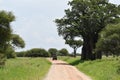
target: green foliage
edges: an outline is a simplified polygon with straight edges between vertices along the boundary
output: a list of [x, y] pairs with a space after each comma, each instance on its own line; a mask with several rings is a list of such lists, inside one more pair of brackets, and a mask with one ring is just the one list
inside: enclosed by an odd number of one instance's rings
[[62, 56], [68, 56], [69, 54], [68, 50], [64, 48], [60, 50], [59, 51], [59, 55]]
[[16, 52], [18, 58], [19, 57], [49, 57], [50, 55], [45, 49], [39, 48], [33, 48], [33, 49], [25, 51], [20, 52]]
[[0, 68], [4, 66], [5, 65], [6, 57], [4, 53], [0, 53]]
[[47, 59], [41, 58], [17, 58], [13, 59], [9, 59], [6, 61], [6, 65], [5, 67], [0, 69], [0, 80], [43, 80], [43, 79], [47, 73], [49, 69], [51, 64]]
[[70, 45], [70, 48], [71, 46], [74, 50], [74, 48], [78, 48], [82, 46], [83, 42], [80, 40], [66, 40], [66, 44]]
[[64, 38], [65, 40], [76, 37], [76, 36], [79, 37], [81, 36], [82, 37], [84, 42], [83, 44], [82, 55], [82, 59], [92, 59], [94, 55], [93, 54], [93, 50], [95, 49], [95, 45], [98, 39], [98, 35], [101, 30], [105, 27], [106, 27], [107, 24], [112, 23], [116, 23], [117, 19], [119, 19], [120, 15], [120, 10], [118, 6], [118, 5], [113, 4], [108, 2], [108, 0], [73, 0], [68, 3], [70, 6], [70, 8], [66, 10], [65, 11], [65, 15], [64, 17], [60, 19], [56, 19], [55, 22], [57, 24], [58, 34]]
[[97, 47], [96, 48], [96, 52], [102, 53], [107, 55], [111, 55], [110, 54], [119, 56], [120, 54], [120, 24], [115, 24], [117, 25], [109, 25], [101, 32], [99, 41], [98, 41], [96, 45]]
[[12, 22], [15, 20], [15, 16], [10, 12], [2, 11], [0, 11], [0, 65], [4, 64], [5, 62], [6, 56], [5, 52], [8, 46], [11, 39], [11, 35], [12, 31], [10, 24]]
[[3, 45], [10, 41], [12, 29], [11, 30], [10, 23], [13, 22], [15, 20], [15, 16], [10, 12], [2, 11], [0, 11], [0, 45], [2, 45], [3, 43]]
[[20, 52], [16, 52], [14, 53], [18, 56], [16, 57], [25, 57], [25, 56], [27, 53], [27, 51], [22, 51]]
[[11, 44], [15, 47], [22, 48], [26, 47], [25, 46], [25, 43], [23, 39], [18, 35], [16, 34], [12, 34]]
[[74, 57], [76, 57], [76, 52], [78, 48], [82, 46], [83, 42], [84, 41], [78, 40], [74, 40], [70, 39], [72, 40], [66, 40], [66, 42], [64, 42], [74, 49], [74, 53], [73, 51], [74, 54]]
[[48, 51], [52, 57], [53, 54], [57, 54], [58, 50], [55, 48], [50, 48]]
[[10, 44], [7, 48], [5, 54], [6, 52], [6, 56], [9, 60], [9, 58], [15, 58], [16, 56], [15, 52], [12, 46]]

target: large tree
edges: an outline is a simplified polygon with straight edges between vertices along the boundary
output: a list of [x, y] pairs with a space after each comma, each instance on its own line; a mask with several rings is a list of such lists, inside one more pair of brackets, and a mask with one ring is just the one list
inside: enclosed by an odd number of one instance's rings
[[82, 36], [84, 42], [83, 45], [81, 59], [86, 60], [91, 59], [91, 60], [102, 57], [100, 56], [102, 55], [98, 55], [94, 53], [95, 45], [98, 39], [98, 34], [107, 24], [116, 22], [116, 19], [120, 17], [120, 11], [119, 6], [116, 5], [111, 3], [110, 4], [108, 0], [73, 0], [68, 3], [71, 7], [69, 9], [65, 10], [65, 15], [64, 17], [60, 19], [56, 19], [55, 21], [58, 27], [58, 31], [59, 35], [64, 36], [62, 37], [66, 40], [70, 36]]
[[0, 11], [0, 65], [4, 64], [5, 62], [5, 52], [9, 44], [10, 39], [11, 41], [11, 36], [12, 30], [10, 24], [12, 22], [15, 20], [15, 16], [10, 12], [2, 11]]

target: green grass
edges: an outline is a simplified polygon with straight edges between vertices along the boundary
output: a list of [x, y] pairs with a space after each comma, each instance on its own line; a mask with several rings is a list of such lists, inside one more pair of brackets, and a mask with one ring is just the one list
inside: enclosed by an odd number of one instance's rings
[[46, 60], [47, 59], [41, 58], [17, 58], [15, 59], [11, 59], [7, 60], [6, 65], [5, 67], [0, 69], [0, 80], [42, 80], [45, 76], [45, 75], [48, 71], [48, 70], [50, 67], [51, 63]]
[[120, 80], [120, 58], [118, 59], [114, 58], [110, 57], [112, 58], [103, 58], [102, 60], [88, 61], [80, 61], [80, 57], [75, 58], [67, 57], [61, 57], [59, 58], [67, 62], [72, 65], [76, 66], [79, 70], [90, 76], [93, 80]]

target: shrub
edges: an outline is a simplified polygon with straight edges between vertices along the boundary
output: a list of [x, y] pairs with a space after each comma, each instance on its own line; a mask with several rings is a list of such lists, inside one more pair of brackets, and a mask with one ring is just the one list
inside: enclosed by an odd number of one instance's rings
[[27, 57], [49, 57], [49, 53], [44, 49], [39, 48], [36, 48], [32, 49], [28, 51], [27, 52], [25, 55]]

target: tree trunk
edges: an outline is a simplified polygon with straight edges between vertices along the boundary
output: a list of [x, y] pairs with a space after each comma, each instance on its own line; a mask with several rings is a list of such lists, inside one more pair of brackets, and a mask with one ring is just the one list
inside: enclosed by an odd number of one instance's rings
[[93, 38], [91, 37], [85, 37], [84, 40], [82, 51], [81, 58], [81, 60], [95, 60], [96, 59], [96, 55], [94, 54], [93, 53], [93, 49], [95, 48], [95, 44]]
[[74, 57], [76, 57], [76, 50], [77, 50], [75, 46], [74, 48]]

